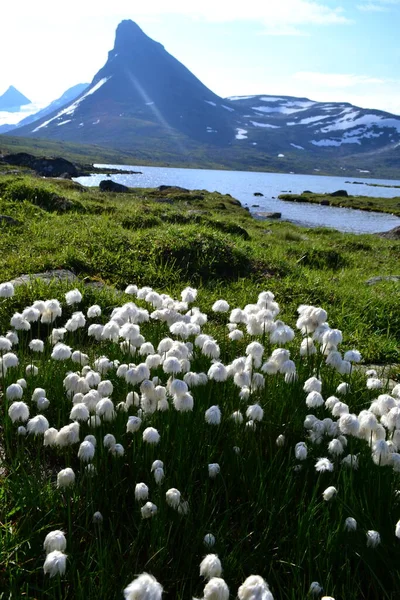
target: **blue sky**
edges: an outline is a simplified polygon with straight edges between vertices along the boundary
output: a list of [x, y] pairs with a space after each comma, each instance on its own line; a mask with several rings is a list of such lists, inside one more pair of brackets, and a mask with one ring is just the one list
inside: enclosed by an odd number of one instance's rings
[[260, 94], [304, 96], [321, 101], [345, 101], [368, 108], [377, 108], [400, 114], [400, 45], [397, 40], [400, 23], [400, 0], [217, 0], [150, 0], [146, 3], [135, 0], [70, 0], [63, 5], [50, 0], [20, 0], [0, 8], [2, 27], [2, 64], [0, 70], [0, 95], [11, 83], [33, 101], [45, 105], [76, 83], [89, 82], [107, 59], [107, 53], [113, 45], [116, 26], [124, 17], [136, 21], [148, 35], [159, 42], [216, 93], [222, 96]]

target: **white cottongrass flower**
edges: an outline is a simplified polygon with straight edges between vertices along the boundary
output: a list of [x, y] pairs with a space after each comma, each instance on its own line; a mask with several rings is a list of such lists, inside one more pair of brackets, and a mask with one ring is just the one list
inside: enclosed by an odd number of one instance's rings
[[47, 534], [44, 542], [43, 547], [47, 555], [55, 550], [62, 552], [66, 550], [67, 542], [63, 531], [59, 530], [54, 530]]
[[61, 361], [69, 359], [71, 356], [72, 352], [70, 347], [60, 342], [58, 342], [54, 347], [51, 356], [54, 360], [59, 360]]
[[96, 415], [100, 417], [105, 421], [111, 421], [116, 418], [116, 414], [112, 400], [109, 398], [103, 398], [96, 404]]
[[94, 318], [100, 316], [102, 312], [101, 307], [98, 305], [93, 305], [89, 307], [87, 311], [87, 317], [90, 318]]
[[360, 428], [360, 424], [356, 415], [352, 414], [342, 414], [339, 419], [339, 428], [342, 434], [356, 436], [358, 433]]
[[164, 469], [161, 467], [159, 467], [154, 470], [154, 478], [157, 485], [160, 485], [162, 482], [165, 476]]
[[234, 421], [235, 423], [239, 424], [243, 423], [243, 421], [244, 419], [242, 414], [239, 410], [232, 413], [231, 417]]
[[30, 323], [18, 312], [14, 314], [10, 320], [10, 325], [18, 331], [28, 331], [32, 328], [31, 327]]
[[126, 431], [130, 433], [134, 433], [136, 432], [140, 429], [142, 421], [139, 417], [135, 416], [129, 416], [126, 428]]
[[274, 600], [271, 592], [267, 583], [261, 576], [255, 575], [250, 575], [238, 589], [238, 596], [239, 600]]
[[58, 430], [54, 428], [48, 428], [44, 433], [43, 445], [46, 446], [55, 446], [56, 444], [57, 437], [58, 433]]
[[141, 507], [141, 514], [143, 519], [145, 519], [153, 517], [157, 512], [157, 506], [151, 502], [150, 501], [145, 504], [145, 505]]
[[229, 589], [226, 583], [222, 578], [216, 577], [212, 577], [205, 586], [203, 592], [203, 600], [229, 600]]
[[210, 579], [214, 577], [219, 577], [222, 573], [222, 566], [220, 560], [216, 554], [209, 554], [205, 556], [200, 565], [200, 575], [206, 579]]
[[337, 489], [333, 486], [329, 486], [329, 487], [325, 489], [322, 495], [323, 495], [324, 502], [325, 501], [329, 501], [334, 497], [335, 497], [337, 493]]
[[220, 349], [216, 341], [212, 339], [207, 339], [202, 346], [202, 351], [203, 355], [209, 357], [209, 358], [218, 359], [220, 355]]
[[32, 339], [29, 344], [29, 348], [34, 352], [43, 352], [44, 350], [44, 343], [42, 340], [38, 339]]
[[148, 487], [145, 483], [141, 482], [141, 483], [136, 484], [134, 493], [136, 501], [143, 501], [148, 499], [149, 492], [149, 488]]
[[181, 501], [181, 493], [175, 488], [170, 488], [166, 493], [166, 501], [169, 506], [175, 509], [177, 509]]
[[344, 360], [347, 361], [356, 363], [360, 362], [362, 357], [361, 356], [360, 352], [354, 349], [346, 352], [345, 352], [344, 356]]
[[310, 377], [312, 378], [307, 379], [305, 383], [304, 382], [303, 390], [308, 393], [313, 392], [319, 392], [320, 394], [322, 387], [322, 383], [319, 379], [315, 377]]
[[38, 373], [39, 371], [37, 366], [31, 364], [29, 366], [28, 364], [25, 371], [27, 376], [36, 376]]
[[342, 443], [339, 439], [335, 438], [329, 442], [328, 447], [328, 451], [331, 455], [336, 456], [343, 454], [344, 450], [343, 444]]
[[327, 472], [332, 472], [334, 467], [333, 463], [327, 458], [319, 458], [316, 463], [315, 466], [316, 471], [320, 473]]
[[383, 384], [381, 380], [375, 377], [370, 377], [372, 378], [368, 378], [366, 384], [367, 389], [372, 390], [379, 389], [383, 388]]
[[71, 305], [82, 302], [82, 295], [78, 289], [74, 289], [69, 291], [65, 294], [65, 298], [68, 305]]
[[28, 433], [36, 435], [44, 434], [49, 427], [49, 423], [47, 419], [42, 415], [37, 415], [28, 421], [27, 425], [27, 429]]
[[305, 442], [300, 442], [296, 444], [295, 449], [295, 456], [297, 460], [302, 460], [300, 461], [306, 460], [308, 452]]
[[220, 472], [220, 467], [218, 463], [210, 463], [212, 464], [208, 464], [208, 469], [209, 477], [211, 478], [215, 478]]
[[237, 341], [241, 340], [244, 336], [244, 334], [241, 330], [234, 328], [228, 335], [229, 339], [232, 341]]
[[320, 406], [324, 405], [324, 400], [321, 394], [317, 391], [312, 391], [307, 395], [306, 399], [306, 403], [307, 407], [312, 408], [320, 407]]
[[102, 524], [103, 522], [103, 516], [101, 512], [99, 511], [97, 511], [93, 514], [92, 519], [93, 524], [98, 525]]
[[282, 434], [281, 434], [277, 437], [276, 441], [276, 445], [279, 447], [283, 447], [285, 444], [285, 436]]
[[28, 421], [29, 417], [29, 407], [24, 402], [20, 401], [16, 401], [11, 404], [8, 410], [8, 414], [13, 423], [15, 423], [19, 421], [24, 422]]
[[37, 402], [37, 406], [39, 411], [43, 411], [47, 409], [50, 405], [50, 401], [46, 398], [39, 398]]
[[205, 546], [210, 547], [214, 546], [216, 541], [215, 537], [213, 534], [209, 533], [205, 535], [203, 541]]
[[181, 372], [181, 366], [180, 362], [176, 357], [170, 356], [165, 359], [163, 363], [163, 369], [165, 373], [169, 374], [173, 374]]
[[20, 436], [26, 436], [27, 432], [26, 428], [23, 426], [19, 426], [17, 430], [17, 434]]
[[93, 444], [89, 441], [83, 441], [80, 445], [78, 452], [78, 458], [83, 462], [88, 462], [92, 460], [94, 456], [95, 452], [95, 448]]
[[373, 530], [368, 530], [366, 534], [367, 540], [367, 547], [375, 548], [376, 547], [381, 543], [381, 539], [380, 535], [377, 531]]
[[215, 362], [217, 363], [213, 363], [208, 371], [207, 375], [210, 380], [214, 380], [218, 382], [222, 382], [227, 380], [228, 374], [226, 367], [221, 363], [219, 362]]
[[259, 404], [249, 405], [246, 411], [246, 416], [250, 419], [254, 421], [261, 421], [264, 415], [264, 412], [262, 408]]
[[70, 487], [70, 486], [74, 485], [75, 481], [75, 474], [72, 468], [68, 467], [58, 472], [57, 477], [57, 487], [60, 488]]
[[347, 517], [344, 524], [345, 530], [349, 532], [356, 531], [357, 527], [357, 520], [352, 517]]
[[319, 583], [319, 582], [314, 581], [316, 582], [312, 582], [309, 589], [309, 593], [315, 595], [320, 595], [323, 590], [323, 588]]
[[58, 550], [54, 550], [47, 554], [44, 564], [43, 568], [45, 574], [49, 574], [51, 578], [58, 575], [64, 575], [66, 570], [66, 565], [67, 555], [62, 552]]
[[220, 312], [224, 313], [229, 311], [229, 305], [227, 301], [220, 299], [222, 300], [218, 300], [213, 304], [212, 309], [215, 312]]
[[121, 457], [124, 455], [125, 451], [124, 447], [120, 443], [116, 443], [115, 445], [109, 448], [109, 452], [114, 456], [117, 457]]
[[[140, 575], [124, 589], [124, 594], [125, 600], [161, 600], [163, 589], [161, 585], [153, 576], [146, 573]], [[127, 286], [131, 288], [135, 286]], [[133, 292], [125, 292], [129, 294]]]
[[6, 390], [6, 398], [9, 400], [15, 400], [15, 399], [19, 400], [22, 398], [23, 394], [23, 389], [20, 384], [15, 383], [10, 385], [9, 385]]
[[109, 449], [115, 446], [116, 444], [116, 439], [114, 435], [110, 434], [106, 434], [103, 439], [103, 445], [104, 447]]
[[82, 421], [86, 421], [90, 418], [88, 417], [90, 416], [88, 407], [82, 402], [83, 403], [78, 403], [74, 405], [70, 412], [70, 418], [71, 420]]
[[190, 287], [186, 287], [181, 293], [181, 297], [183, 302], [187, 303], [191, 303], [196, 299], [197, 295], [197, 289], [192, 288]]
[[221, 421], [221, 412], [219, 406], [214, 405], [205, 411], [205, 419], [207, 424], [214, 425], [219, 425]]
[[160, 440], [160, 435], [158, 431], [154, 428], [152, 427], [147, 427], [143, 432], [143, 441], [150, 444], [158, 444]]
[[13, 296], [15, 292], [13, 284], [10, 282], [0, 283], [0, 297], [7, 298], [9, 298]]

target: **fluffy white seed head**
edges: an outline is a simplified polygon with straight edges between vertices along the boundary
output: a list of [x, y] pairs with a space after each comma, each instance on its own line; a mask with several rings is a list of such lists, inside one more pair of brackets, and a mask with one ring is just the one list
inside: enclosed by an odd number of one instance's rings
[[163, 589], [161, 585], [153, 576], [146, 573], [140, 575], [124, 589], [124, 594], [125, 600], [161, 600]]
[[49, 533], [48, 533], [46, 537], [44, 542], [43, 547], [47, 555], [55, 550], [62, 552], [66, 550], [67, 542], [63, 531], [59, 530], [55, 530]]
[[74, 485], [75, 481], [75, 474], [72, 468], [67, 467], [59, 472], [57, 476], [57, 487], [60, 488], [66, 488], [71, 486]]
[[145, 483], [141, 482], [141, 483], [136, 484], [135, 489], [134, 496], [135, 494], [135, 499], [140, 502], [148, 499], [149, 491], [148, 487]]
[[66, 564], [67, 556], [62, 552], [58, 550], [54, 550], [47, 554], [43, 568], [45, 574], [49, 574], [51, 578], [59, 574], [61, 576], [65, 574], [66, 568]]
[[271, 592], [267, 583], [261, 576], [255, 575], [250, 575], [238, 589], [238, 596], [239, 600], [274, 600]]
[[200, 575], [206, 579], [210, 579], [214, 577], [219, 577], [222, 573], [222, 566], [217, 554], [209, 554], [205, 556], [200, 565]]

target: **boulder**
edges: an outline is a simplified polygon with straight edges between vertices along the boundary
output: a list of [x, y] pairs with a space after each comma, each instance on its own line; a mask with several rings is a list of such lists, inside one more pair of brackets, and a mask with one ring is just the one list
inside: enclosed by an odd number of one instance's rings
[[398, 226], [386, 232], [380, 233], [378, 235], [385, 238], [395, 240], [399, 240], [400, 238], [400, 226]]
[[387, 276], [376, 276], [369, 279], [366, 282], [367, 285], [374, 285], [382, 281], [396, 281], [400, 282], [400, 275], [391, 275]]
[[329, 194], [332, 197], [348, 197], [349, 195], [347, 191], [345, 190], [338, 190]]
[[321, 201], [320, 204], [322, 206], [329, 206], [330, 204], [329, 200], [325, 199]]
[[161, 185], [158, 187], [158, 191], [162, 192], [166, 191], [175, 192], [175, 191], [184, 192], [188, 193], [190, 191], [187, 189], [179, 186]]
[[129, 187], [126, 186], [122, 184], [120, 184], [109, 179], [105, 180], [103, 180], [99, 183], [99, 187], [100, 191], [104, 192], [125, 193], [129, 193], [130, 191]]
[[262, 219], [280, 219], [282, 215], [282, 213], [278, 212], [256, 212], [255, 215], [257, 218]]

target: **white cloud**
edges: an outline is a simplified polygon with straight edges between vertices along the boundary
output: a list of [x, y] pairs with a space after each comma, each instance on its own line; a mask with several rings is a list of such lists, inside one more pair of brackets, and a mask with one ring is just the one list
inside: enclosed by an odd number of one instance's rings
[[357, 4], [357, 9], [363, 12], [387, 12], [391, 7], [400, 6], [400, 0], [374, 0], [372, 1], [364, 2], [358, 5]]
[[378, 78], [363, 75], [331, 73], [309, 72], [302, 71], [294, 74], [294, 78], [301, 81], [307, 82], [313, 85], [317, 85], [321, 87], [336, 88], [345, 88], [362, 85], [373, 85], [382, 84], [389, 81]]
[[[263, 25], [273, 33], [280, 29], [284, 32], [290, 32], [291, 28], [306, 25], [325, 25], [350, 23], [349, 19], [345, 16], [343, 7], [332, 8], [320, 0], [248, 0], [244, 2], [233, 2], [229, 0], [204, 0], [197, 2], [182, 0], [153, 0], [149, 2], [134, 3], [130, 0], [115, 0], [111, 2], [107, 0], [68, 0], [68, 15], [77, 15], [81, 18], [93, 16], [115, 16], [136, 18], [160, 16], [168, 14], [173, 14], [200, 19], [210, 22], [255, 21]], [[52, 14], [54, 9], [54, 0], [39, 0], [33, 4], [31, 0], [21, 0], [18, 4], [18, 13], [30, 17], [37, 17], [40, 12]], [[69, 18], [65, 14], [62, 19]]]

